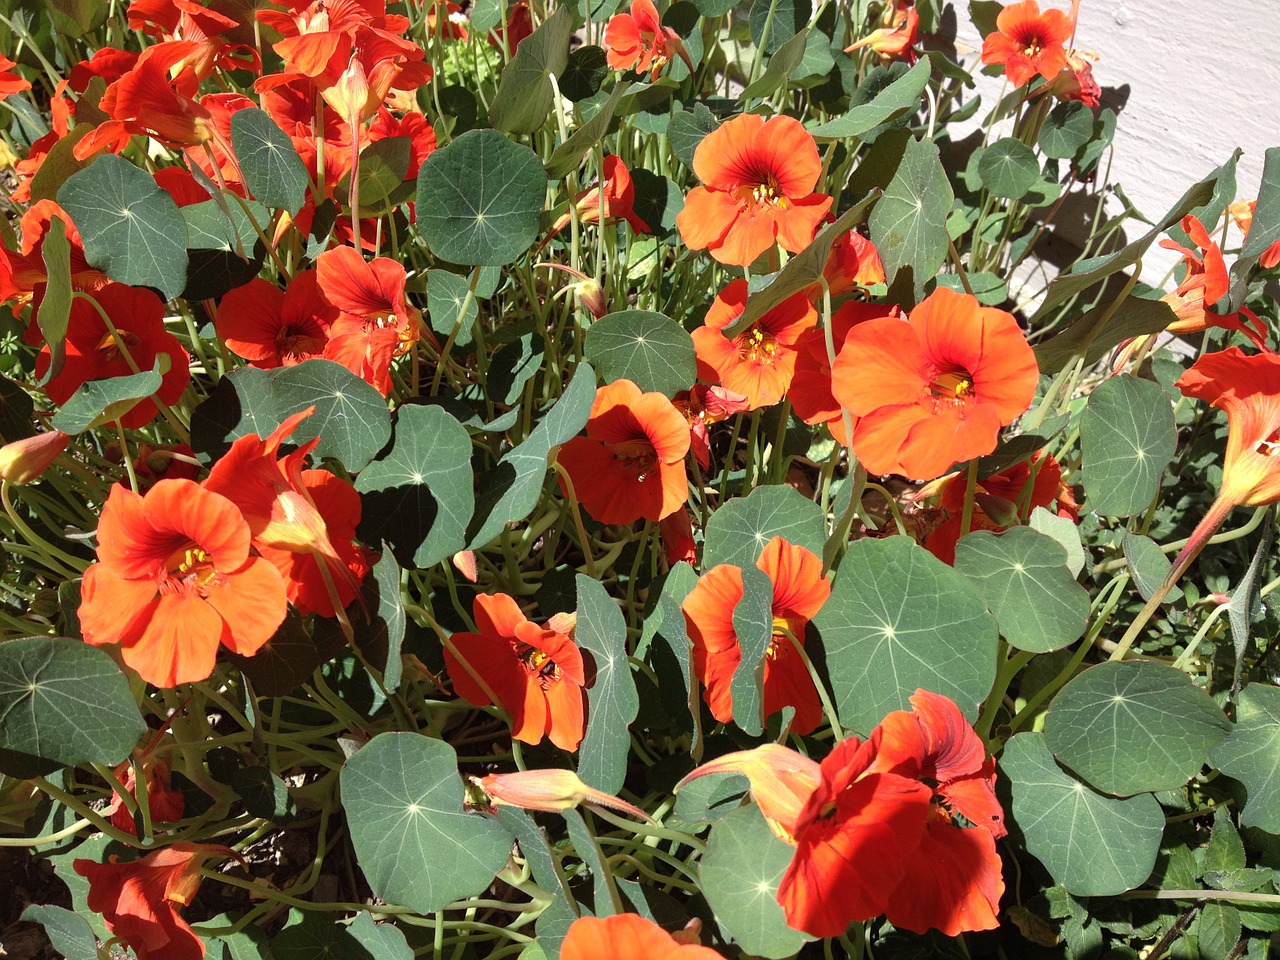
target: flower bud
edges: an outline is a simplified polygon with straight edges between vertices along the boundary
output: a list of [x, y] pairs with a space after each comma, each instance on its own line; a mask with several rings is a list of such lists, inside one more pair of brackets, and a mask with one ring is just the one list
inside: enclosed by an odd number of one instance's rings
[[70, 440], [70, 435], [54, 430], [0, 446], [0, 479], [16, 484], [27, 484], [38, 478], [67, 446]]
[[492, 774], [471, 780], [487, 794], [493, 806], [508, 805], [528, 810], [559, 812], [575, 807], [582, 803], [619, 810], [641, 819], [650, 819], [643, 811], [620, 798], [589, 787], [572, 771], [559, 769], [522, 771], [505, 774]]

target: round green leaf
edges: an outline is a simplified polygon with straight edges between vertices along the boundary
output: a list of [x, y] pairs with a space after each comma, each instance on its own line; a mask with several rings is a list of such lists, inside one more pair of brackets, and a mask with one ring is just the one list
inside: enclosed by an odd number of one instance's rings
[[1009, 784], [1013, 819], [1025, 837], [1027, 850], [1045, 865], [1053, 879], [1075, 896], [1115, 896], [1146, 881], [1155, 864], [1164, 828], [1164, 816], [1153, 795], [1145, 794], [1122, 800], [1102, 796], [1065, 773], [1055, 762], [1042, 734], [1025, 731], [1008, 740], [998, 763]]
[[871, 238], [880, 252], [884, 268], [892, 283], [902, 269], [909, 269], [917, 291], [927, 279], [936, 276], [947, 256], [948, 238], [945, 223], [954, 199], [954, 193], [940, 160], [937, 146], [930, 140], [911, 140], [907, 142], [902, 158], [893, 177], [867, 220]]
[[1224, 773], [1244, 784], [1248, 792], [1247, 800], [1241, 812], [1241, 826], [1258, 828], [1272, 834], [1280, 834], [1280, 688], [1260, 683], [1251, 683], [1241, 691], [1237, 705], [1236, 723], [1229, 736], [1210, 752], [1209, 761]]
[[31, 637], [0, 643], [0, 749], [70, 765], [92, 762], [114, 765], [127, 757], [146, 728], [124, 675], [106, 652], [76, 640], [46, 637]]
[[185, 222], [174, 200], [145, 171], [114, 155], [104, 154], [86, 169], [71, 176], [58, 192], [58, 201], [80, 231], [87, 261], [115, 281], [132, 285], [155, 287], [168, 299], [178, 296], [185, 286], [187, 269], [187, 238]]
[[84, 918], [69, 910], [55, 905], [39, 905], [31, 904], [22, 914], [21, 919], [28, 922], [41, 924], [53, 947], [66, 960], [97, 960], [99, 955], [93, 929]]
[[1000, 631], [1011, 646], [1039, 653], [1064, 647], [1083, 635], [1090, 610], [1090, 597], [1066, 567], [1067, 553], [1058, 542], [1027, 527], [1018, 526], [997, 535], [987, 531], [978, 531], [961, 539], [956, 546], [955, 569], [962, 571], [979, 589], [1000, 626]]
[[842, 561], [831, 596], [814, 621], [820, 631], [837, 710], [843, 725], [867, 735], [890, 711], [909, 708], [908, 698], [919, 688], [949, 696], [971, 720], [995, 679], [998, 630], [979, 593], [963, 574], [941, 562], [907, 537], [866, 539], [853, 543]]
[[385, 445], [391, 436], [390, 418], [385, 401], [375, 388], [335, 361], [313, 358], [296, 365], [272, 372], [272, 395], [280, 419], [314, 404], [316, 411], [300, 423], [291, 438], [292, 442], [301, 444], [317, 436], [321, 441], [313, 453], [318, 460], [333, 456], [352, 472], [360, 471]]
[[595, 664], [595, 679], [588, 689], [588, 721], [581, 746], [578, 773], [584, 782], [606, 792], [617, 793], [625, 782], [630, 743], [629, 727], [639, 713], [639, 698], [627, 657], [626, 626], [621, 610], [598, 581], [580, 574], [577, 578], [577, 624], [575, 638], [584, 651], [589, 652]]
[[429, 156], [420, 169], [417, 186], [417, 220], [433, 253], [446, 261], [466, 265], [504, 265], [513, 261], [531, 245], [538, 235], [540, 214], [548, 181], [541, 161], [533, 151], [510, 140], [496, 130], [471, 130]]
[[587, 44], [579, 47], [569, 54], [566, 66], [559, 78], [560, 92], [571, 102], [577, 103], [595, 96], [599, 91], [610, 73], [605, 50], [599, 46]]
[[375, 895], [390, 903], [403, 904], [420, 913], [430, 913], [484, 890], [509, 858], [512, 837], [493, 817], [463, 812], [464, 787], [458, 773], [456, 753], [447, 743], [414, 733], [384, 733], [377, 736], [348, 760], [340, 775], [342, 801], [356, 858]]
[[622, 379], [632, 380], [643, 392], [658, 391], [670, 398], [680, 391], [689, 389], [696, 377], [695, 349], [691, 336], [675, 321], [659, 313], [640, 310], [628, 310], [607, 315], [596, 322], [586, 332], [585, 355], [607, 383]]
[[253, 196], [267, 206], [285, 209], [294, 216], [304, 203], [308, 180], [307, 171], [293, 143], [270, 115], [256, 107], [233, 112], [230, 125], [232, 145], [244, 176], [245, 185]]
[[777, 900], [778, 886], [792, 858], [793, 848], [775, 836], [756, 806], [752, 805], [729, 812], [712, 830], [699, 869], [702, 890], [720, 925], [747, 954], [769, 958], [791, 957], [810, 938], [788, 926], [782, 909]]
[[1180, 787], [1204, 765], [1212, 748], [1228, 734], [1231, 725], [1219, 707], [1182, 672], [1161, 663], [1138, 660], [1097, 664], [1078, 675], [1055, 696], [1044, 723], [1045, 744], [1061, 762], [1100, 791], [1121, 796]]
[[1022, 197], [1038, 179], [1039, 167], [1033, 150], [1015, 138], [1007, 137], [994, 142], [984, 151], [978, 164], [978, 172], [983, 185], [992, 196], [1016, 200]]
[[162, 377], [158, 370], [160, 361], [157, 357], [156, 366], [152, 370], [99, 380], [91, 380], [82, 384], [54, 416], [51, 421], [54, 428], [68, 434], [78, 434], [91, 427], [121, 417], [140, 401], [153, 395], [162, 386]]
[[705, 570], [719, 564], [728, 563], [740, 567], [754, 566], [764, 548], [773, 537], [779, 536], [818, 555], [822, 553], [824, 536], [821, 512], [817, 505], [786, 485], [757, 486], [747, 497], [730, 500], [711, 515], [706, 527], [703, 566]]
[[465, 531], [474, 509], [474, 479], [470, 463], [471, 441], [468, 432], [441, 407], [406, 404], [399, 408], [392, 449], [381, 459], [367, 465], [356, 481], [356, 490], [362, 495], [363, 509], [359, 535], [367, 543], [389, 542], [401, 565], [428, 568], [466, 547]]
[[1080, 427], [1083, 462], [1083, 481], [1091, 509], [1103, 516], [1129, 516], [1146, 509], [1159, 488], [1160, 480], [1175, 451], [1177, 439], [1176, 426], [1169, 398], [1158, 383], [1129, 376], [1117, 376], [1104, 381], [1090, 396]]
[[1046, 117], [1041, 129], [1038, 141], [1041, 151], [1046, 157], [1056, 159], [1070, 159], [1092, 138], [1094, 126], [1094, 116], [1091, 108], [1079, 101], [1064, 101], [1053, 108]]

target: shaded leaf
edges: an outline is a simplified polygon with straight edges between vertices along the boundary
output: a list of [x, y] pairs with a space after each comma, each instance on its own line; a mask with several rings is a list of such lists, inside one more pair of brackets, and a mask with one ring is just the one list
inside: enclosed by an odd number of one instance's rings
[[1248, 789], [1248, 798], [1241, 812], [1240, 823], [1246, 827], [1257, 827], [1269, 833], [1280, 834], [1280, 689], [1263, 683], [1251, 683], [1243, 688], [1238, 698], [1235, 725], [1228, 737], [1217, 745], [1209, 755], [1210, 762], [1224, 773], [1240, 781]]
[[507, 133], [524, 134], [534, 132], [542, 126], [552, 106], [553, 89], [548, 75], [559, 76], [566, 68], [569, 55], [569, 41], [573, 28], [573, 17], [567, 7], [559, 7], [520, 43], [515, 55], [503, 70], [498, 91], [489, 107], [489, 118], [494, 127]]
[[1055, 374], [1076, 357], [1082, 357], [1085, 367], [1093, 365], [1114, 348], [1129, 339], [1160, 332], [1178, 318], [1168, 302], [1129, 295], [1117, 308], [1110, 302], [1102, 303], [1083, 314], [1062, 331], [1034, 348], [1041, 374]]
[[889, 282], [893, 282], [902, 269], [911, 268], [917, 289], [937, 273], [947, 257], [948, 241], [945, 222], [954, 200], [954, 194], [939, 159], [938, 148], [932, 141], [911, 139], [907, 144], [905, 152], [894, 176], [867, 220], [871, 238], [879, 251]]
[[591, 654], [595, 664], [595, 678], [587, 690], [588, 722], [580, 750], [578, 773], [584, 782], [608, 793], [618, 793], [625, 779], [630, 745], [629, 726], [639, 712], [639, 700], [627, 657], [626, 642], [626, 625], [621, 611], [599, 582], [580, 574], [577, 578], [577, 626], [575, 638], [580, 647]]
[[65, 359], [65, 343], [73, 299], [70, 259], [70, 244], [66, 234], [66, 222], [60, 217], [50, 217], [43, 239], [42, 256], [47, 276], [45, 292], [36, 315], [40, 333], [50, 349], [49, 367], [40, 382], [43, 387], [60, 373]]
[[20, 915], [23, 921], [37, 923], [42, 926], [54, 949], [66, 960], [98, 960], [97, 941], [91, 926], [84, 918], [69, 910], [55, 905], [38, 905], [32, 904]]
[[931, 60], [926, 54], [912, 68], [882, 89], [868, 102], [855, 106], [842, 117], [811, 127], [810, 131], [817, 140], [856, 138], [908, 111], [913, 111], [918, 107], [930, 75]]
[[64, 433], [75, 435], [99, 424], [112, 421], [122, 417], [140, 401], [151, 396], [161, 387], [162, 377], [158, 371], [161, 361], [158, 356], [153, 370], [106, 379], [85, 381], [52, 418], [51, 425]]
[[607, 134], [616, 112], [618, 103], [629, 85], [620, 82], [616, 84], [609, 97], [596, 113], [555, 149], [545, 166], [548, 179], [559, 180], [576, 170], [592, 147]]
[[1014, 137], [1005, 137], [994, 142], [984, 150], [978, 163], [978, 172], [983, 185], [992, 196], [1013, 200], [1020, 199], [1038, 178], [1039, 168], [1034, 151]]
[[731, 681], [732, 709], [734, 722], [752, 737], [762, 733], [764, 714], [763, 677], [764, 662], [772, 637], [773, 630], [772, 621], [773, 585], [767, 575], [752, 564], [742, 566], [743, 594], [732, 614], [733, 629], [738, 641], [741, 658]]

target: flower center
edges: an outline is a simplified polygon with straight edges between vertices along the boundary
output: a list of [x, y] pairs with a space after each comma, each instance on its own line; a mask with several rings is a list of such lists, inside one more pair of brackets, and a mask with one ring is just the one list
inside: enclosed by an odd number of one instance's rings
[[1026, 30], [1016, 37], [1016, 41], [1022, 48], [1022, 53], [1026, 58], [1034, 59], [1040, 55], [1048, 39], [1036, 32], [1033, 24], [1030, 29]]
[[521, 664], [528, 673], [538, 679], [541, 685], [545, 688], [560, 678], [560, 669], [545, 651], [530, 646], [518, 653]]
[[736, 193], [738, 201], [742, 204], [759, 207], [764, 206], [774, 207], [783, 210], [787, 209], [792, 201], [782, 192], [778, 179], [773, 174], [765, 174], [758, 177], [758, 183], [746, 183], [738, 187]]
[[936, 409], [944, 406], [961, 407], [966, 406], [974, 400], [975, 396], [974, 382], [970, 374], [962, 369], [939, 374], [929, 383], [929, 395]]
[[299, 359], [319, 353], [323, 346], [323, 341], [305, 332], [287, 326], [281, 328], [276, 337], [277, 349], [282, 358]]
[[775, 661], [786, 655], [788, 646], [791, 642], [791, 625], [785, 617], [774, 616], [772, 620], [772, 635], [766, 653], [766, 660]]
[[117, 330], [116, 336], [109, 332], [102, 338], [96, 348], [104, 362], [116, 362], [122, 359], [121, 340], [130, 350], [139, 343], [139, 338], [134, 334], [126, 330]]
[[735, 342], [740, 360], [761, 363], [772, 366], [778, 352], [777, 341], [771, 333], [758, 327], [754, 326], [737, 337]]
[[1271, 457], [1280, 453], [1280, 429], [1273, 431], [1256, 445], [1255, 452], [1260, 455], [1266, 457]]
[[167, 574], [159, 589], [161, 594], [169, 595], [179, 593], [197, 593], [204, 596], [207, 586], [219, 576], [213, 564], [211, 555], [201, 547], [192, 544], [173, 553], [166, 564]]
[[613, 445], [613, 457], [625, 471], [629, 473], [639, 482], [644, 482], [656, 468], [658, 461], [653, 446], [646, 440], [635, 439], [621, 442]]

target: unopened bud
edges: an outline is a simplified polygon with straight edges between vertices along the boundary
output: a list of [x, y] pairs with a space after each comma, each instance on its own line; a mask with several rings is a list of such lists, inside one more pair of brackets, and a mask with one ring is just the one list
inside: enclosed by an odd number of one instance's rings
[[607, 313], [607, 307], [605, 302], [601, 285], [593, 279], [588, 279], [577, 283], [574, 287], [579, 303], [591, 312], [594, 318], [598, 320]]
[[70, 440], [70, 435], [54, 430], [0, 446], [0, 478], [14, 484], [27, 484], [38, 478], [66, 448]]
[[588, 786], [572, 771], [559, 769], [522, 771], [506, 774], [492, 774], [471, 780], [487, 794], [493, 806], [504, 805], [516, 806], [522, 809], [551, 812], [562, 812], [583, 803], [622, 811], [641, 819], [650, 819], [644, 811], [621, 799]]

